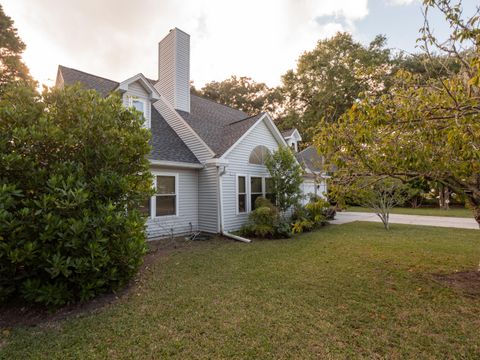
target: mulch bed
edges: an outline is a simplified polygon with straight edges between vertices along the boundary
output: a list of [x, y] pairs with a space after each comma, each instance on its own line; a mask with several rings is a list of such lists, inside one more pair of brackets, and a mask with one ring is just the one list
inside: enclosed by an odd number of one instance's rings
[[480, 297], [480, 271], [471, 270], [473, 271], [469, 271], [457, 272], [449, 274], [440, 274], [434, 275], [434, 279], [441, 283], [446, 285], [468, 296], [475, 297]]
[[95, 312], [117, 301], [131, 292], [144, 280], [149, 269], [160, 257], [165, 256], [174, 250], [190, 248], [193, 244], [181, 238], [167, 239], [149, 242], [150, 252], [144, 257], [144, 262], [134, 279], [131, 280], [128, 285], [116, 292], [100, 295], [90, 301], [65, 306], [53, 311], [40, 306], [35, 306], [13, 301], [11, 303], [0, 305], [0, 329], [6, 329], [19, 326], [36, 326], [64, 319], [83, 315]]

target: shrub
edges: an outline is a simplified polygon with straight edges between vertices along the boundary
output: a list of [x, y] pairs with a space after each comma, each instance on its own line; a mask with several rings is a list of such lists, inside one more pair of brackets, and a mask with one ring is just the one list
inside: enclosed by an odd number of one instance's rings
[[101, 97], [94, 91], [86, 91], [76, 87], [45, 92], [42, 96], [27, 88], [15, 87], [3, 95], [0, 104], [0, 301], [14, 297], [51, 306], [87, 299], [125, 284], [136, 273], [146, 249], [144, 229], [145, 220], [136, 209], [149, 194], [151, 185], [149, 166], [146, 157], [149, 151], [147, 130], [143, 129], [141, 115], [124, 108], [119, 96]]
[[254, 236], [262, 238], [282, 238], [291, 237], [290, 225], [282, 219], [277, 209], [267, 198], [260, 197], [255, 200], [255, 209], [249, 215], [248, 223], [241, 229], [242, 234], [249, 236]]
[[327, 216], [331, 216], [330, 204], [326, 201], [321, 198], [313, 198], [315, 199], [304, 206], [297, 206], [292, 215], [292, 233], [301, 233], [309, 231], [324, 225], [327, 221]]

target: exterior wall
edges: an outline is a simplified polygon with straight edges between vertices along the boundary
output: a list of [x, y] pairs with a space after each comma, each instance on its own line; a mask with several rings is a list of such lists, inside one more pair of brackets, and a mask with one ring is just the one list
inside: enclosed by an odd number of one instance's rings
[[151, 103], [149, 99], [150, 95], [138, 81], [135, 82], [128, 85], [128, 91], [125, 92], [122, 97], [122, 100], [125, 107], [130, 107], [129, 98], [132, 97], [138, 98], [145, 101], [146, 109], [145, 113], [146, 125], [150, 129], [151, 117]]
[[155, 102], [154, 106], [159, 112], [170, 126], [190, 149], [200, 162], [204, 162], [209, 159], [214, 155], [208, 147], [198, 135], [181, 117], [170, 104], [161, 99]]
[[212, 233], [217, 233], [219, 230], [218, 205], [217, 196], [217, 170], [215, 166], [207, 167], [199, 171], [199, 182], [198, 205], [198, 209], [199, 213], [198, 218], [199, 226], [199, 230]]
[[199, 171], [194, 169], [181, 169], [161, 167], [151, 167], [152, 172], [162, 172], [178, 174], [178, 187], [177, 191], [178, 203], [178, 216], [167, 216], [152, 218], [151, 216], [147, 221], [147, 233], [149, 239], [159, 237], [171, 235], [172, 231], [176, 234], [190, 233], [191, 230], [198, 230], [198, 187]]
[[158, 75], [159, 82], [155, 85], [157, 89], [175, 109], [190, 112], [190, 35], [174, 27], [165, 38], [161, 40], [159, 44]]
[[324, 180], [319, 183], [316, 182], [315, 179], [309, 178], [304, 178], [304, 181], [301, 187], [302, 192], [305, 197], [302, 201], [302, 204], [306, 205], [309, 201], [309, 195], [314, 194], [323, 198], [325, 198], [324, 194], [327, 190], [326, 186], [326, 182]]
[[278, 147], [278, 143], [263, 121], [256, 126], [254, 130], [245, 137], [226, 157], [229, 163], [226, 173], [222, 177], [223, 216], [224, 220], [224, 229], [227, 231], [234, 231], [239, 229], [247, 220], [249, 212], [238, 214], [237, 209], [237, 176], [246, 176], [247, 194], [247, 210], [251, 208], [250, 199], [250, 177], [254, 176], [269, 177], [268, 169], [263, 165], [248, 164], [251, 151], [258, 145], [264, 145], [271, 151], [275, 151]]

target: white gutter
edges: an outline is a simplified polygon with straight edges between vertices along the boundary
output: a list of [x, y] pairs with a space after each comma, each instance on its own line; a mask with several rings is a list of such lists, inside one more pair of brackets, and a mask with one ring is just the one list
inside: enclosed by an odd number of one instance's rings
[[235, 240], [236, 240], [247, 243], [251, 243], [251, 241], [252, 240], [248, 239], [229, 233], [224, 231], [222, 234], [223, 236], [231, 238]]
[[189, 163], [172, 161], [158, 160], [149, 159], [150, 164], [153, 165], [181, 168], [194, 169], [201, 169], [205, 166], [201, 164]]
[[219, 221], [219, 231], [221, 235], [231, 238], [235, 240], [247, 243], [251, 243], [251, 240], [229, 233], [224, 230], [223, 206], [222, 185], [221, 177], [226, 173], [226, 165], [223, 165], [223, 169], [220, 173], [220, 166], [222, 165], [216, 164], [217, 172], [217, 197], [219, 201], [218, 211]]

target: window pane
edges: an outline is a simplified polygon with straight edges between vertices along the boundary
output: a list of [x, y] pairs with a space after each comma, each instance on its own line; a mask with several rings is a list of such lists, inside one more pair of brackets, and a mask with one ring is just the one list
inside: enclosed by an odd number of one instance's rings
[[246, 210], [246, 196], [245, 194], [242, 194], [238, 195], [238, 212], [241, 213], [245, 212]]
[[262, 193], [262, 178], [258, 177], [252, 177], [251, 180], [251, 192], [254, 193]]
[[241, 193], [246, 193], [245, 186], [246, 181], [244, 176], [239, 176], [238, 179], [238, 192]]
[[253, 211], [256, 208], [255, 203], [256, 199], [263, 196], [261, 195], [263, 194], [252, 194], [251, 197], [251, 207]]
[[146, 216], [150, 216], [150, 205], [151, 201], [150, 196], [144, 203], [140, 205], [139, 209], [140, 213]]
[[175, 215], [176, 211], [176, 196], [156, 196], [156, 216]]
[[143, 113], [144, 113], [144, 103], [142, 101], [136, 100], [132, 100], [132, 106], [137, 110]]
[[268, 148], [262, 145], [259, 145], [253, 149], [250, 155], [249, 162], [253, 164], [256, 164], [263, 165], [269, 152]]
[[157, 176], [157, 194], [174, 194], [176, 193], [175, 188], [175, 176]]

